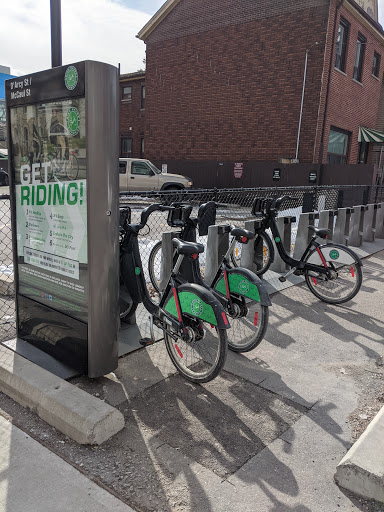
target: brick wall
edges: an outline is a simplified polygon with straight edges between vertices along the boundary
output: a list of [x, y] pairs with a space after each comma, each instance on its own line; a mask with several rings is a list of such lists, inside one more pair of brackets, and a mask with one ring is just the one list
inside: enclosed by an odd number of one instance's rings
[[[120, 78], [120, 119], [119, 123], [120, 139], [125, 138], [132, 138], [132, 157], [140, 158], [141, 137], [144, 137], [145, 121], [145, 109], [141, 109], [141, 87], [145, 85], [145, 76], [143, 73], [141, 77], [127, 78]], [[132, 88], [132, 97], [131, 101], [122, 100], [122, 92], [124, 87], [131, 86]], [[121, 142], [120, 147], [119, 151], [121, 151]]]
[[329, 0], [268, 0], [234, 2], [230, 0], [182, 0], [147, 39], [147, 72], [146, 77], [147, 99], [145, 126], [147, 158], [158, 160], [177, 160], [181, 159], [226, 161], [277, 160], [281, 157], [295, 157], [305, 56], [305, 50], [317, 40], [320, 44], [310, 50], [308, 62], [308, 70], [299, 153], [300, 162], [312, 162], [321, 88], [321, 82], [328, 22]]

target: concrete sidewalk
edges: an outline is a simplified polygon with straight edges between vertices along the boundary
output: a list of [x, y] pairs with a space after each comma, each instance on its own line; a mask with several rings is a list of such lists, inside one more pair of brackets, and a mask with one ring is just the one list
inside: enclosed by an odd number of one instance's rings
[[[384, 355], [383, 301], [384, 297], [384, 252], [364, 260], [364, 280], [361, 292], [350, 302], [340, 306], [330, 306], [316, 299], [304, 285], [293, 286], [273, 296], [268, 330], [264, 341], [254, 351], [243, 355], [229, 353], [225, 369], [217, 379], [203, 386], [192, 385], [177, 375], [161, 343], [120, 358], [118, 370], [102, 378], [91, 380], [84, 377], [72, 380], [73, 384], [120, 410], [125, 418], [126, 427], [96, 450], [90, 446], [79, 446], [1, 394], [0, 407], [14, 418], [26, 433], [9, 426], [6, 446], [1, 453], [2, 474], [6, 505], [1, 511], [79, 511], [130, 510], [121, 503], [109, 505], [100, 499], [89, 508], [71, 507], [71, 494], [78, 493], [72, 504], [87, 498], [88, 486], [92, 486], [91, 497], [100, 496], [112, 498], [71, 466], [77, 466], [89, 477], [101, 482], [137, 510], [149, 512], [285, 512], [384, 511], [384, 507], [364, 503], [339, 488], [334, 481], [336, 466], [353, 444], [353, 420], [375, 390], [383, 385], [384, 367], [377, 364]], [[36, 454], [43, 449], [41, 461], [33, 452], [24, 457], [23, 438], [31, 447], [30, 433], [71, 464], [70, 466], [34, 440]], [[68, 490], [61, 495], [57, 487], [62, 470]], [[39, 475], [51, 460], [55, 460], [61, 469], [48, 467], [47, 474]], [[49, 500], [51, 484], [56, 500], [43, 509], [44, 499]], [[39, 508], [30, 507], [27, 498], [29, 493], [34, 497], [34, 491]], [[371, 404], [368, 400], [366, 409], [368, 417]], [[28, 470], [20, 476], [24, 463]]]

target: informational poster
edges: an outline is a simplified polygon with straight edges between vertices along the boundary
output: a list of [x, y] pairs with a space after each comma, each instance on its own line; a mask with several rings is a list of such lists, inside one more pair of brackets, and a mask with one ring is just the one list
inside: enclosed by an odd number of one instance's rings
[[234, 177], [237, 178], [242, 178], [243, 176], [244, 164], [239, 162], [234, 164]]
[[88, 289], [87, 218], [85, 104], [85, 98], [73, 98], [65, 100], [10, 108], [12, 145], [16, 195], [17, 252], [18, 260], [19, 288], [18, 293], [76, 318], [86, 320]]

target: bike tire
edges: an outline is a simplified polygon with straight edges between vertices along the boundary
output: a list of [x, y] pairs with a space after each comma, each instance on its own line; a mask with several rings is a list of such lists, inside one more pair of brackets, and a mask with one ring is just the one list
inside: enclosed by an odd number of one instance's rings
[[148, 261], [148, 271], [151, 282], [156, 292], [160, 293], [160, 280], [161, 262], [162, 252], [161, 250], [162, 246], [162, 241], [158, 241], [153, 247], [150, 253]]
[[[261, 267], [254, 271], [255, 274], [259, 276], [265, 273], [269, 268], [271, 264], [274, 260], [274, 248], [271, 240], [268, 234], [264, 232], [256, 233], [256, 234], [254, 239], [248, 242], [254, 244], [259, 243], [259, 238], [261, 238], [263, 242], [263, 262]], [[231, 260], [234, 267], [240, 267], [241, 251], [242, 244], [236, 244], [235, 248], [231, 255]], [[240, 252], [236, 255], [236, 249]]]
[[[172, 362], [182, 376], [187, 380], [194, 383], [205, 383], [214, 379], [220, 372], [225, 363], [227, 352], [227, 338], [226, 329], [222, 329], [213, 327], [205, 322], [201, 322], [204, 333], [202, 339], [191, 342], [184, 342], [179, 336], [176, 342], [172, 336], [177, 335], [165, 321], [163, 324], [166, 348]], [[187, 315], [183, 314], [183, 321], [188, 322]]]
[[135, 312], [137, 308], [138, 304], [136, 303], [127, 303], [124, 299], [120, 298], [119, 299], [119, 308], [120, 312], [119, 316], [121, 321], [128, 321]]
[[70, 155], [70, 156], [67, 162], [66, 160], [65, 167], [65, 171], [66, 175], [69, 180], [76, 180], [78, 176], [79, 170], [79, 166], [77, 157], [74, 155]]
[[230, 328], [227, 330], [228, 348], [232, 351], [239, 353], [249, 352], [258, 346], [264, 338], [267, 329], [269, 318], [269, 307], [253, 301], [252, 303], [248, 304], [248, 313], [246, 316], [238, 318], [232, 318], [227, 312], [230, 324]]
[[[353, 251], [348, 248], [330, 243], [321, 247], [329, 249], [328, 254], [322, 254], [328, 266], [334, 272], [334, 279], [326, 279], [323, 274], [316, 274], [315, 272], [306, 270], [305, 275], [306, 284], [311, 292], [318, 298], [324, 302], [331, 304], [341, 304], [350, 301], [359, 292], [362, 282], [362, 274], [361, 265], [358, 257]], [[338, 264], [328, 256], [333, 247], [339, 253], [345, 252], [353, 259], [353, 263], [343, 264]], [[316, 248], [310, 252], [305, 260], [307, 262], [316, 251]]]

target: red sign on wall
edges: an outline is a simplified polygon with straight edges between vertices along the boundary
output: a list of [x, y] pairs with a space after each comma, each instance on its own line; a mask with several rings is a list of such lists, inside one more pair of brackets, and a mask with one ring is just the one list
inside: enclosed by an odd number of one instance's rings
[[234, 166], [234, 177], [237, 178], [242, 178], [243, 176], [243, 168], [244, 164], [242, 163], [235, 163]]

